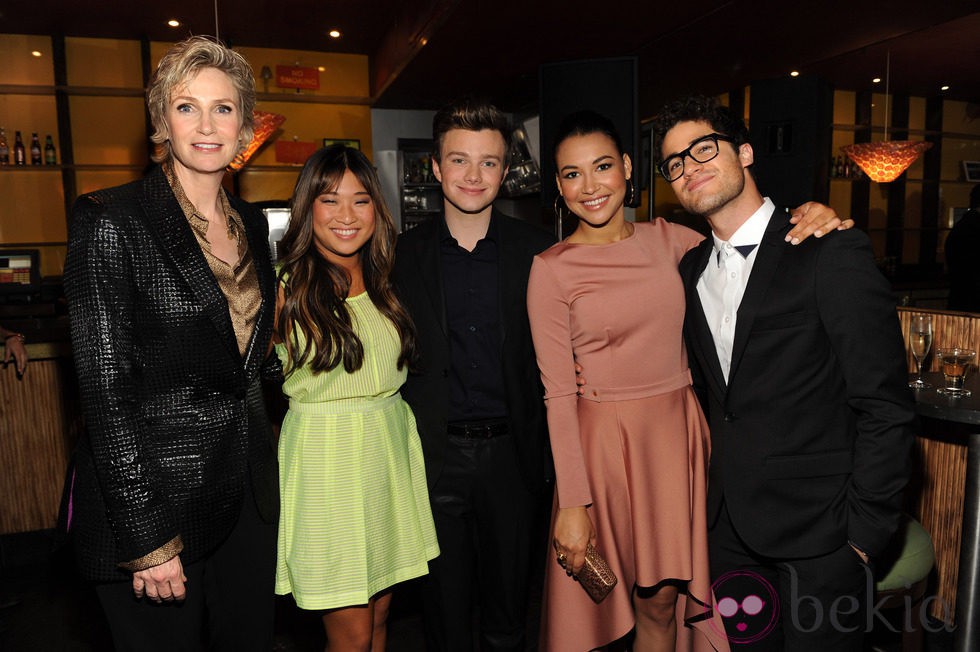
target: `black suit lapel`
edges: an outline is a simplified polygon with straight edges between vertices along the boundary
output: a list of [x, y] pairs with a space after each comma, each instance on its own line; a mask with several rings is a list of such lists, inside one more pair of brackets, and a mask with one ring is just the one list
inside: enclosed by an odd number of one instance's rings
[[526, 312], [526, 287], [528, 264], [521, 244], [510, 230], [508, 220], [500, 217], [495, 217], [498, 239], [498, 308], [500, 316], [500, 338], [501, 346], [505, 342], [509, 328], [513, 324]]
[[448, 337], [448, 330], [443, 286], [442, 269], [440, 262], [440, 253], [441, 221], [443, 217], [433, 219], [431, 223], [432, 228], [430, 234], [420, 240], [419, 255], [419, 268], [421, 282], [428, 296], [433, 310], [437, 316], [444, 335]]
[[688, 343], [694, 349], [690, 353], [698, 356], [710, 386], [709, 389], [721, 399], [725, 394], [727, 389], [714, 341], [704, 313], [702, 304], [697, 289], [698, 280], [709, 262], [713, 252], [713, 240], [709, 235], [695, 251], [695, 263], [690, 267], [684, 278], [686, 293], [686, 318], [691, 326], [692, 336]]
[[241, 358], [228, 309], [227, 301], [209, 267], [202, 251], [162, 171], [158, 168], [144, 179], [144, 194], [140, 202], [146, 215], [149, 228], [158, 236], [162, 248], [172, 259], [176, 268], [192, 291], [203, 311], [213, 323], [223, 343], [235, 359]]
[[736, 329], [734, 335], [731, 365], [729, 373], [729, 381], [734, 378], [741, 358], [746, 346], [748, 338], [786, 246], [782, 233], [786, 224], [785, 212], [777, 208], [771, 216], [754, 262], [748, 282], [737, 312]]

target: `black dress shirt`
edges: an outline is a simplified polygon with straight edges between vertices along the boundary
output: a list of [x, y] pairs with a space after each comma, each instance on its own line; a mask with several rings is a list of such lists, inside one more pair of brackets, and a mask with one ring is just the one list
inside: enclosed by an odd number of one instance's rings
[[445, 303], [451, 355], [449, 422], [473, 422], [506, 417], [507, 413], [503, 374], [500, 352], [501, 343], [499, 293], [499, 254], [495, 222], [492, 218], [487, 233], [470, 252], [460, 246], [443, 221], [440, 249]]

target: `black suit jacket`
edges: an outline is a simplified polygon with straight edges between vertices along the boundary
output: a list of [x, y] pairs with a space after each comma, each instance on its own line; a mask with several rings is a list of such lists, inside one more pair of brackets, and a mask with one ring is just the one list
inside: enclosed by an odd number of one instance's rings
[[266, 219], [257, 209], [233, 197], [230, 202], [242, 217], [263, 299], [245, 356], [240, 355], [225, 298], [161, 169], [155, 170], [143, 180], [79, 197], [73, 209], [64, 279], [71, 320], [72, 341], [87, 431], [75, 454], [71, 531], [83, 575], [96, 581], [128, 578], [117, 564], [141, 558], [180, 535], [184, 548], [180, 558], [185, 563], [200, 559], [220, 544], [237, 521], [248, 481], [252, 485], [260, 513], [270, 523], [278, 517], [277, 469], [271, 429], [262, 400], [260, 370], [274, 376], [277, 364], [267, 357], [275, 303], [275, 280], [270, 261]]
[[[451, 362], [440, 262], [441, 216], [399, 235], [395, 260], [395, 280], [398, 296], [414, 320], [418, 333], [420, 360], [416, 370], [411, 371], [401, 393], [415, 414], [422, 443], [429, 485], [433, 486], [441, 473], [447, 439]], [[555, 237], [543, 230], [495, 211], [493, 215], [498, 231], [499, 271], [499, 305], [501, 313], [501, 358], [510, 426], [523, 477], [530, 491], [538, 491], [550, 469], [545, 452], [547, 442], [542, 389], [536, 364], [526, 307], [527, 282], [533, 257], [554, 243]]]
[[909, 469], [909, 455], [915, 419], [913, 401], [907, 382], [903, 341], [890, 287], [874, 265], [867, 236], [855, 229], [791, 246], [782, 240], [790, 226], [784, 211], [777, 210], [769, 222], [738, 311], [729, 382], [725, 381], [695, 285], [713, 253], [711, 237], [681, 259], [680, 269], [688, 298], [685, 331], [696, 386], [709, 419], [712, 442], [708, 500], [709, 523], [715, 522], [723, 499], [740, 536], [756, 552], [773, 557], [796, 558], [825, 554], [849, 541], [871, 555], [881, 551], [896, 528]]

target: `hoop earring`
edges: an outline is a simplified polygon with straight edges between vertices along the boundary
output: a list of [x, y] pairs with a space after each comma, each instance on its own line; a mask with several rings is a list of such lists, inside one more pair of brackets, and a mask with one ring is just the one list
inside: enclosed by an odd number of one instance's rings
[[554, 212], [556, 217], [559, 222], [563, 221], [568, 215], [567, 209], [563, 215], [560, 205], [559, 207], [559, 200], [564, 204], [563, 196], [560, 194], [556, 196], [553, 206]]
[[626, 206], [631, 206], [635, 198], [635, 190], [631, 178], [626, 179], [628, 189], [626, 203], [625, 201]]

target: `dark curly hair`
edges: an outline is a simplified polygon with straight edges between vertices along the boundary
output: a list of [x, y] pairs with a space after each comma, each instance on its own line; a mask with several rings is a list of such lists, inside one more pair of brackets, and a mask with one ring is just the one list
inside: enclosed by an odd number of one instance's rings
[[729, 108], [721, 105], [715, 98], [699, 95], [691, 95], [666, 104], [653, 121], [654, 145], [658, 162], [662, 160], [662, 145], [666, 133], [680, 122], [700, 121], [709, 123], [714, 132], [733, 138], [732, 145], [737, 152], [741, 145], [749, 142], [749, 133], [744, 121]]

